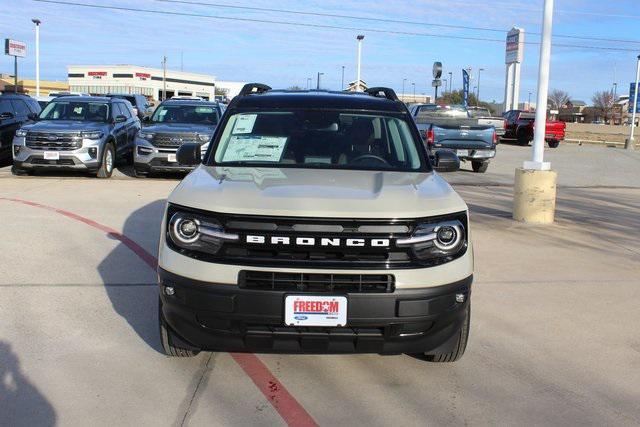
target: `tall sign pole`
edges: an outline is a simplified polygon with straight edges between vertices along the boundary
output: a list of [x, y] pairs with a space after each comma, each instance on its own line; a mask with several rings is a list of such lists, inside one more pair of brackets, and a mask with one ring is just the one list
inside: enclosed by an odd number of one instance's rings
[[360, 83], [361, 79], [361, 60], [362, 44], [362, 40], [363, 40], [365, 36], [363, 35], [358, 35], [357, 38], [357, 68], [356, 87], [355, 91], [361, 91], [361, 87]]
[[514, 109], [518, 109], [520, 86], [520, 74], [521, 64], [523, 60], [524, 46], [524, 30], [520, 28], [514, 27], [507, 33], [505, 59], [506, 67], [505, 90], [504, 107], [505, 111]]
[[628, 139], [625, 144], [625, 148], [632, 151], [635, 147], [634, 134], [635, 126], [635, 122], [638, 111], [638, 94], [640, 90], [640, 54], [637, 58], [636, 78], [634, 86], [632, 86], [633, 92], [633, 103], [631, 107], [632, 111], [632, 117], [630, 125], [630, 135]]
[[549, 224], [554, 222], [555, 214], [557, 173], [550, 168], [550, 163], [543, 161], [544, 150], [549, 77], [554, 0], [544, 0], [542, 38], [541, 43], [538, 76], [537, 100], [532, 160], [524, 162], [523, 167], [516, 169], [514, 187], [514, 206], [513, 217], [517, 220], [532, 223]]
[[14, 93], [18, 93], [18, 57], [25, 58], [27, 49], [26, 43], [10, 39], [5, 39], [5, 54], [14, 57]]
[[40, 31], [40, 27], [41, 21], [35, 18], [31, 20], [35, 25], [35, 32], [36, 66], [36, 96], [39, 97], [40, 95]]

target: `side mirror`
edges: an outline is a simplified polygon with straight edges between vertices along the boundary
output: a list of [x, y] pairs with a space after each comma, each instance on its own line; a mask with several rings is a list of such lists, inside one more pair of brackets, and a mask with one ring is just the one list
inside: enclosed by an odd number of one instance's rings
[[36, 121], [38, 118], [38, 114], [36, 113], [31, 113], [27, 115], [27, 117], [29, 120]]
[[15, 117], [13, 113], [9, 112], [4, 112], [0, 114], [0, 120], [5, 120], [12, 119]]
[[441, 172], [454, 172], [460, 169], [460, 161], [457, 155], [451, 150], [446, 150], [440, 149], [435, 151], [434, 162], [434, 166], [436, 171]]
[[115, 123], [122, 123], [127, 121], [127, 117], [123, 115], [119, 115], [114, 118]]
[[194, 166], [202, 162], [201, 153], [201, 145], [198, 143], [185, 143], [180, 146], [177, 152], [176, 158], [178, 163], [184, 165], [190, 166]]

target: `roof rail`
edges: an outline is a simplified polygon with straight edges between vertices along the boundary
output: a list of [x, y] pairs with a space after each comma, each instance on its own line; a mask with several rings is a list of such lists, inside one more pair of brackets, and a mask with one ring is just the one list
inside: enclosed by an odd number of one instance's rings
[[399, 99], [393, 89], [385, 87], [374, 87], [366, 90], [365, 93], [366, 93], [371, 96], [378, 97], [383, 97], [379, 94], [384, 93], [384, 98], [394, 101], [399, 101]]
[[258, 83], [248, 83], [243, 86], [238, 95], [239, 96], [244, 96], [255, 93], [263, 93], [268, 91], [272, 89], [270, 86], [264, 84]]

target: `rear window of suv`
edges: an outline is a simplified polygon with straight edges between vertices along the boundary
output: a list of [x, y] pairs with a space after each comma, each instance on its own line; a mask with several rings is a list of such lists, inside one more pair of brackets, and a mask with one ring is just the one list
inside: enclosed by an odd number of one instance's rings
[[247, 112], [234, 114], [227, 120], [213, 155], [213, 164], [220, 165], [338, 169], [359, 169], [415, 171], [429, 168], [423, 158], [420, 142], [415, 139], [409, 123], [402, 116], [380, 115], [373, 113], [345, 112], [322, 110], [298, 110], [292, 111]]

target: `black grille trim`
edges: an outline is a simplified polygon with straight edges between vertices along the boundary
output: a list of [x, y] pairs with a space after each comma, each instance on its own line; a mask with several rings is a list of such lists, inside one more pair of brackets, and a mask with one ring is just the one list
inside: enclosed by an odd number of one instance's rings
[[392, 293], [395, 289], [395, 276], [387, 274], [341, 274], [295, 273], [241, 270], [238, 276], [238, 286], [247, 289], [270, 290], [317, 293]]
[[[176, 148], [180, 147], [183, 143], [200, 142], [196, 133], [156, 133], [153, 138], [151, 142], [153, 146], [160, 147], [169, 147]], [[175, 143], [175, 139], [180, 139], [181, 141]]]
[[[80, 133], [59, 133], [37, 132], [30, 132], [27, 133], [25, 142], [26, 146], [33, 149], [37, 149], [59, 151], [71, 151], [82, 147], [82, 137]], [[55, 140], [50, 140], [49, 137], [55, 137]]]

